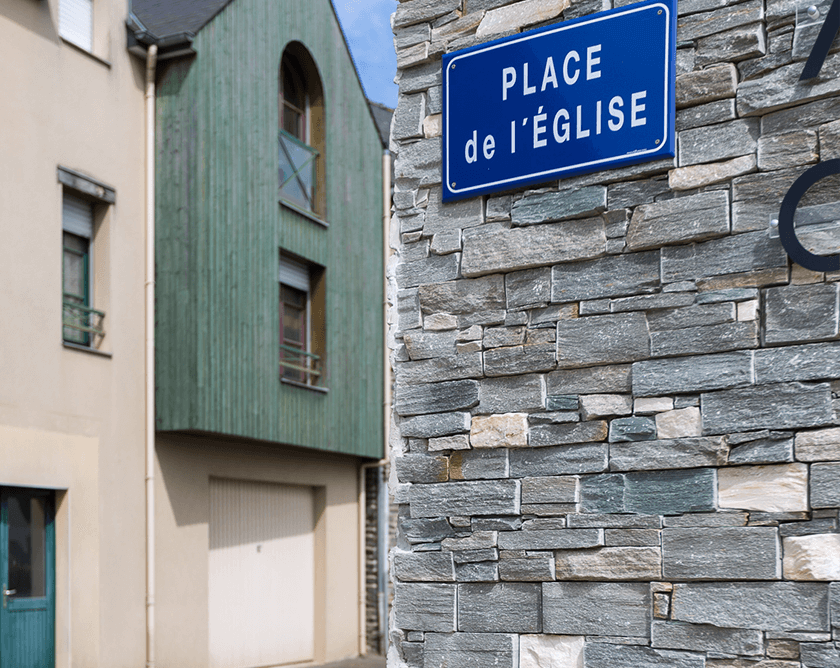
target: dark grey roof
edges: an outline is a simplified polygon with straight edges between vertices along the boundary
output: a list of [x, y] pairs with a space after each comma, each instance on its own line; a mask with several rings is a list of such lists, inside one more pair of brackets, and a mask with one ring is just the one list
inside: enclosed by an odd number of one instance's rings
[[391, 121], [394, 110], [375, 102], [368, 101], [371, 112], [381, 139], [383, 147], [388, 148], [389, 144], [390, 130]]
[[233, 0], [131, 0], [131, 11], [140, 21], [146, 29], [159, 39], [171, 35], [185, 33], [195, 34]]

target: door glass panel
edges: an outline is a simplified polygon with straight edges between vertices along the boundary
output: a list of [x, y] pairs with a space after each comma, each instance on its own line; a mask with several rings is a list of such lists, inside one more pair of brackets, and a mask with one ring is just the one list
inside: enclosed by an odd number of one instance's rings
[[8, 494], [8, 588], [16, 591], [14, 598], [42, 597], [46, 595], [46, 526], [45, 499], [22, 492]]

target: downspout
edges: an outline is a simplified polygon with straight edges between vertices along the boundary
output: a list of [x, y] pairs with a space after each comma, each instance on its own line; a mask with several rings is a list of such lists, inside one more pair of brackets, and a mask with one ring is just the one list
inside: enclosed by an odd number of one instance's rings
[[377, 577], [379, 625], [381, 641], [380, 646], [383, 656], [387, 651], [387, 596], [384, 588], [387, 584], [387, 539], [388, 497], [385, 479], [385, 468], [388, 464], [391, 402], [391, 373], [387, 342], [388, 326], [387, 267], [390, 254], [389, 231], [391, 207], [391, 153], [385, 149], [382, 158], [383, 180], [383, 212], [382, 216], [383, 232], [383, 351], [384, 358], [383, 375], [384, 402], [383, 409], [384, 456], [380, 461], [361, 464], [359, 472], [359, 655], [367, 655], [366, 610], [366, 542], [365, 474], [368, 469], [379, 468], [380, 472], [377, 481]]
[[146, 668], [155, 668], [155, 627], [154, 606], [155, 584], [155, 481], [154, 477], [155, 455], [155, 395], [154, 374], [155, 366], [154, 333], [155, 271], [155, 150], [155, 79], [158, 47], [153, 44], [147, 49], [145, 99], [146, 133], [146, 164], [145, 279], [145, 372], [146, 408], [145, 451], [146, 528]]

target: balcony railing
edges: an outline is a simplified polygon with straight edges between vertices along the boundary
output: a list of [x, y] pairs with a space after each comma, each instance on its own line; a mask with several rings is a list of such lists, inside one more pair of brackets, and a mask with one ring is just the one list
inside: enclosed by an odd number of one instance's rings
[[82, 345], [91, 345], [91, 341], [104, 335], [103, 321], [105, 316], [104, 312], [68, 300], [69, 295], [65, 294], [63, 304], [63, 337], [65, 341]]
[[321, 360], [320, 356], [285, 344], [280, 344], [281, 356], [280, 360], [281, 374], [284, 379], [309, 385], [315, 385], [321, 376], [320, 364]]
[[287, 132], [280, 130], [279, 135], [279, 171], [280, 197], [294, 205], [309, 211], [314, 211], [316, 189], [316, 159], [319, 155], [317, 151], [302, 142]]

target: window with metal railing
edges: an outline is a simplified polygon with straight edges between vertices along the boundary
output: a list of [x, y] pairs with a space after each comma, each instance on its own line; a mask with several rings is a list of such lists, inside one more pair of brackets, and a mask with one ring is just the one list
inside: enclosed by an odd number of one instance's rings
[[286, 382], [314, 387], [323, 384], [323, 369], [324, 312], [323, 303], [323, 269], [281, 253], [279, 278], [280, 286], [280, 342], [279, 359], [281, 379]]

